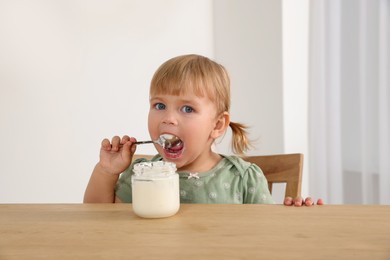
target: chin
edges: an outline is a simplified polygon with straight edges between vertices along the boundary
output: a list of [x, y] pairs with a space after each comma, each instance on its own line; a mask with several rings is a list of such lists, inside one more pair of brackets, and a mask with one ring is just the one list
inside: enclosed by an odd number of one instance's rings
[[178, 152], [170, 152], [169, 150], [165, 150], [164, 148], [163, 153], [163, 158], [167, 160], [167, 161], [171, 161], [173, 162], [179, 160], [181, 157], [182, 159], [183, 151], [184, 150], [182, 150]]

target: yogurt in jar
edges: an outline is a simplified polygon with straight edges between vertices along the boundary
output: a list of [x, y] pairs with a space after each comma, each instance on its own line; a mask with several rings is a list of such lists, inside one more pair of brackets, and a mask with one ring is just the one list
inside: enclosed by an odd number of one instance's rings
[[157, 161], [155, 162], [143, 162], [135, 164], [133, 169], [134, 173], [131, 178], [132, 184], [132, 204], [134, 213], [140, 217], [149, 218], [160, 218], [172, 216], [177, 213], [180, 207], [179, 180], [179, 176], [176, 172], [176, 166], [174, 163], [162, 161]]

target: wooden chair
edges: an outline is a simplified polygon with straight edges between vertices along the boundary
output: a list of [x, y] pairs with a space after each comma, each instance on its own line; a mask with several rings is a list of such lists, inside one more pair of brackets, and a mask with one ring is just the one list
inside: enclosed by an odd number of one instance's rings
[[134, 154], [133, 157], [132, 161], [133, 161], [140, 158], [144, 158], [148, 160], [151, 160], [155, 155], [138, 154]]
[[[293, 198], [300, 196], [301, 194], [302, 171], [303, 167], [303, 154], [279, 154], [275, 155], [249, 156], [242, 158], [247, 161], [255, 164], [259, 166], [262, 170], [268, 182], [268, 186], [271, 193], [272, 193], [272, 187], [274, 183], [286, 183], [285, 196], [289, 196]], [[151, 159], [155, 156], [153, 155], [134, 154], [133, 159], [141, 158]]]
[[289, 196], [293, 198], [301, 196], [302, 171], [303, 167], [303, 154], [278, 154], [275, 155], [251, 156], [243, 157], [244, 160], [251, 162], [259, 166], [262, 170], [268, 182], [268, 186], [271, 193], [272, 193], [272, 187], [274, 183], [286, 183], [285, 196]]

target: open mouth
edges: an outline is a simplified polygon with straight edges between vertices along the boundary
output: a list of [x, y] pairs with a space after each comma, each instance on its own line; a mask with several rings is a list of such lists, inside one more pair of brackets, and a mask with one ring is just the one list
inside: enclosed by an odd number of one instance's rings
[[164, 150], [165, 155], [169, 158], [178, 158], [182, 153], [184, 149], [184, 142], [180, 139], [178, 139], [173, 145], [169, 147], [165, 147]]

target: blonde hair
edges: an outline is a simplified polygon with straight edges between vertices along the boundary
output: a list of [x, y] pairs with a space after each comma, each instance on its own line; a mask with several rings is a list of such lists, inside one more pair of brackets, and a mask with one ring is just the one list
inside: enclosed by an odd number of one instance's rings
[[[207, 97], [215, 103], [218, 115], [224, 112], [229, 112], [230, 108], [230, 81], [229, 76], [226, 70], [223, 66], [208, 58], [200, 55], [191, 54], [180, 56], [170, 59], [162, 64], [155, 73], [151, 81], [150, 92], [150, 97], [160, 94], [179, 95], [185, 94], [191, 92], [200, 97]], [[229, 126], [232, 128], [232, 151], [237, 154], [242, 154], [250, 148], [251, 144], [247, 136], [247, 126], [240, 123], [230, 122]]]

